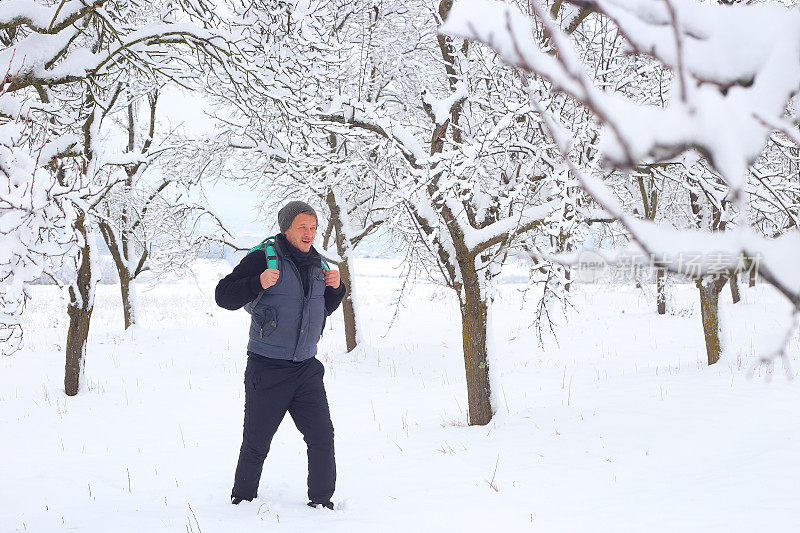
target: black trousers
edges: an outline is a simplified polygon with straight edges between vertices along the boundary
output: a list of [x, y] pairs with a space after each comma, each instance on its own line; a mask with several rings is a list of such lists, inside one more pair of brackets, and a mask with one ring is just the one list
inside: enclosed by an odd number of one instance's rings
[[314, 502], [329, 502], [335, 489], [336, 471], [334, 453], [334, 432], [323, 382], [324, 366], [315, 358], [297, 362], [266, 358], [250, 354], [245, 372], [245, 406], [243, 438], [231, 496], [249, 500], [256, 497], [264, 461], [268, 453], [273, 436], [287, 411], [304, 438], [308, 451], [308, 498]]

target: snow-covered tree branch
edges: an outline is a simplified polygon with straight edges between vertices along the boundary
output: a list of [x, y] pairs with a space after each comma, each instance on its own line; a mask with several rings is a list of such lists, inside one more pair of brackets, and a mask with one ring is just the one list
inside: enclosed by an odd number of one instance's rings
[[[134, 76], [152, 80], [159, 79], [181, 84], [194, 77], [183, 55], [187, 49], [209, 61], [225, 61], [230, 53], [228, 42], [218, 30], [207, 30], [205, 21], [191, 19], [199, 13], [214, 13], [202, 2], [190, 2], [190, 8], [170, 1], [146, 3], [102, 0], [89, 4], [77, 0], [58, 2], [5, 1], [0, 12], [0, 63], [7, 71], [0, 92], [1, 127], [9, 133], [7, 147], [13, 148], [16, 157], [35, 161], [24, 174], [14, 173], [20, 189], [34, 200], [30, 205], [40, 209], [38, 217], [27, 222], [34, 232], [15, 232], [14, 249], [30, 249], [41, 240], [61, 244], [47, 254], [62, 255], [69, 249], [75, 256], [75, 278], [67, 281], [70, 296], [65, 389], [71, 395], [78, 392], [96, 280], [94, 210], [116, 182], [110, 167], [131, 162], [105, 144], [111, 134], [109, 116], [127, 84]], [[9, 279], [9, 298], [18, 303], [32, 272], [25, 270], [18, 279]], [[27, 136], [24, 143], [11, 130], [22, 124]], [[8, 307], [13, 323], [23, 306]], [[7, 200], [15, 202], [11, 186]]]
[[[663, 107], [641, 105], [617, 93], [600, 90], [575, 53], [575, 46], [536, 1], [529, 4], [536, 23], [544, 26], [556, 54], [547, 53], [532, 37], [534, 21], [512, 5], [476, 0], [457, 2], [443, 32], [488, 43], [510, 64], [551, 81], [554, 90], [564, 92], [591, 109], [604, 126], [600, 148], [607, 165], [629, 168], [650, 161], [664, 161], [692, 148], [706, 155], [725, 185], [727, 198], [737, 217], [746, 219], [750, 208], [744, 193], [750, 166], [759, 158], [771, 130], [785, 122], [783, 117], [790, 98], [800, 86], [797, 14], [775, 5], [743, 6], [701, 5], [689, 0], [619, 2], [612, 0], [573, 3], [612, 20], [627, 39], [633, 52], [649, 54], [675, 74], [677, 98], [673, 98]], [[772, 241], [756, 235], [747, 224], [736, 224], [735, 230], [712, 235], [704, 231], [688, 233], [634, 218], [620, 206], [607, 186], [567, 156], [570, 142], [554, 117], [548, 115], [549, 128], [580, 184], [610, 215], [621, 222], [640, 246], [650, 253], [666, 256], [665, 267], [683, 274], [676, 256], [689, 248], [707, 255], [724, 250], [735, 259], [724, 266], [728, 275], [745, 269], [759, 256], [759, 273], [795, 304], [800, 306], [800, 287], [795, 276], [785, 267], [786, 257], [794, 255], [800, 238], [795, 231]], [[748, 60], [741, 61], [742, 54], [732, 52], [746, 47]], [[719, 266], [705, 262], [703, 272]]]

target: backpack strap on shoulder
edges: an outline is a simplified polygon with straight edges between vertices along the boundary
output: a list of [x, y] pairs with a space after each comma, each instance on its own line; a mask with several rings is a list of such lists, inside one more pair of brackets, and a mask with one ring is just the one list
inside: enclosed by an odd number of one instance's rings
[[274, 244], [273, 240], [267, 240], [265, 247], [265, 253], [267, 261], [267, 269], [277, 269], [277, 255], [275, 251]]
[[248, 252], [249, 253], [259, 250], [264, 250], [267, 262], [267, 268], [272, 269], [277, 269], [277, 255], [274, 246], [274, 240], [275, 236], [271, 236], [266, 238]]

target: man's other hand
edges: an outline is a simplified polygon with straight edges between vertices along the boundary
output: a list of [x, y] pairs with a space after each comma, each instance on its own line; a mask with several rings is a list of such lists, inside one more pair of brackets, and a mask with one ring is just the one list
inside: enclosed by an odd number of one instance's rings
[[279, 277], [279, 270], [275, 269], [267, 269], [261, 273], [260, 278], [260, 282], [263, 289], [267, 289], [272, 286], [276, 284]]
[[340, 274], [338, 270], [328, 270], [325, 274], [325, 281], [326, 285], [331, 287], [335, 289], [338, 289], [340, 285]]

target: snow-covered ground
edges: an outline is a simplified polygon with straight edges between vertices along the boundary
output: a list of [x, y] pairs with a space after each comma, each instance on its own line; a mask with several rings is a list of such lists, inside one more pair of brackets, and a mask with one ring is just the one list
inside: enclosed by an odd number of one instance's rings
[[[0, 465], [0, 531], [190, 531], [194, 532], [273, 531], [787, 531], [796, 528], [800, 514], [800, 380], [789, 380], [780, 362], [771, 367], [755, 365], [759, 356], [774, 350], [790, 319], [784, 303], [769, 287], [743, 288], [743, 301], [734, 306], [725, 292], [723, 310], [728, 351], [718, 365], [706, 367], [696, 290], [689, 285], [677, 287], [675, 315], [657, 316], [652, 296], [630, 286], [576, 285], [569, 320], [558, 327], [558, 345], [551, 338], [540, 349], [533, 329], [534, 295], [523, 304], [522, 284], [512, 275], [502, 287], [493, 320], [501, 387], [496, 392], [500, 412], [488, 427], [468, 427], [458, 307], [446, 288], [419, 282], [407, 296], [390, 330], [399, 281], [396, 260], [372, 258], [358, 264], [361, 313], [368, 346], [346, 355], [340, 311], [330, 322], [320, 347], [336, 435], [338, 475], [335, 513], [305, 506], [306, 457], [302, 439], [288, 416], [275, 436], [257, 500], [234, 507], [228, 501], [241, 434], [247, 314], [218, 309], [212, 300], [215, 281], [229, 269], [228, 264], [198, 263], [196, 278], [139, 290], [141, 327], [124, 333], [117, 287], [100, 286], [88, 350], [85, 387], [77, 397], [67, 398], [62, 391], [65, 302], [55, 287], [38, 287], [26, 313], [26, 348], [0, 360]], [[791, 376], [800, 368], [797, 336], [791, 340]]]

